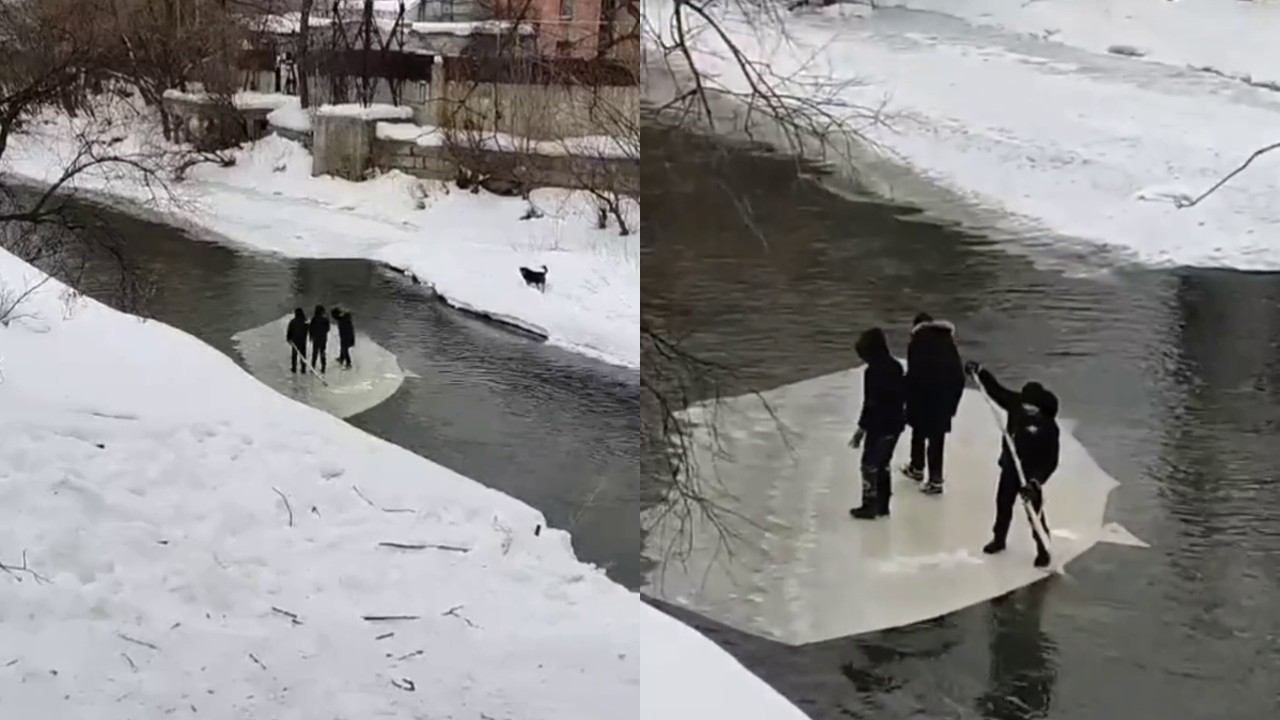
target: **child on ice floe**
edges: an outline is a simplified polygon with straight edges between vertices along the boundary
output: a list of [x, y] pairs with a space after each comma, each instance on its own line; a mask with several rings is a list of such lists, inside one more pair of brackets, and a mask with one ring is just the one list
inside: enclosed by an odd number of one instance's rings
[[890, 465], [897, 442], [905, 426], [906, 381], [902, 365], [891, 355], [885, 333], [877, 327], [864, 332], [855, 345], [855, 351], [865, 363], [863, 403], [857, 429], [850, 442], [852, 448], [862, 447], [860, 466], [862, 486], [862, 505], [849, 511], [854, 518], [871, 520], [888, 515], [891, 492], [891, 474]]
[[[1058, 467], [1060, 448], [1060, 432], [1056, 421], [1059, 405], [1057, 397], [1038, 382], [1027, 382], [1019, 392], [1006, 388], [976, 362], [970, 361], [965, 364], [965, 372], [976, 377], [989, 397], [1007, 413], [1006, 433], [1015, 446], [1010, 448], [1007, 440], [1002, 440], [1002, 449], [999, 461], [1000, 473], [996, 499], [996, 512], [992, 539], [983, 549], [984, 553], [995, 554], [1004, 551], [1015, 504], [1020, 493], [1031, 505], [1033, 511], [1040, 517], [1042, 530], [1049, 531], [1044, 511], [1042, 487]], [[1042, 539], [1033, 527], [1037, 553], [1034, 563], [1036, 567], [1047, 567], [1050, 562], [1050, 554]], [[1019, 460], [1026, 480], [1025, 487], [1020, 479], [1017, 464]]]

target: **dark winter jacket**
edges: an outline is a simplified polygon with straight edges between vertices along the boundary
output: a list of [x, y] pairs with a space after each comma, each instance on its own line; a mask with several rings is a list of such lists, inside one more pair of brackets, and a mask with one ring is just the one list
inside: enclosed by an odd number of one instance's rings
[[294, 316], [288, 324], [286, 332], [286, 342], [300, 351], [305, 352], [308, 340], [308, 322], [306, 316], [301, 310], [297, 310]]
[[[1007, 413], [1006, 431], [1013, 441], [1027, 479], [1042, 484], [1047, 481], [1057, 468], [1059, 462], [1060, 433], [1056, 418], [1059, 408], [1058, 398], [1038, 383], [1028, 381], [1020, 391], [1013, 391], [1001, 385], [988, 370], [979, 370], [978, 377], [989, 397]], [[1002, 469], [1013, 471], [1016, 469], [1007, 441], [1002, 441], [1002, 451], [999, 462]]]
[[949, 432], [963, 393], [966, 381], [963, 363], [954, 339], [954, 326], [949, 322], [930, 319], [915, 325], [912, 330], [907, 352], [907, 421], [913, 428], [926, 433]]
[[869, 435], [892, 435], [900, 433], [905, 426], [906, 385], [904, 372], [899, 361], [892, 356], [884, 332], [878, 328], [872, 328], [862, 334], [855, 346], [856, 353], [867, 365], [864, 377], [863, 403], [858, 426]]
[[324, 313], [323, 309], [318, 307], [309, 324], [309, 335], [313, 345], [322, 346], [327, 345], [327, 341], [331, 326], [328, 316]]
[[340, 346], [346, 348], [354, 347], [355, 341], [355, 335], [353, 321], [350, 312], [346, 311], [335, 312], [335, 318], [338, 331]]

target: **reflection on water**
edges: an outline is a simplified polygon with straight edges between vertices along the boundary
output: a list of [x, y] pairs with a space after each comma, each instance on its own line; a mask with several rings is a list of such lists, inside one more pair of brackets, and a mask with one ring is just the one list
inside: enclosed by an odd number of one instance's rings
[[[638, 390], [635, 371], [610, 366], [506, 332], [446, 308], [399, 275], [359, 260], [294, 261], [233, 251], [227, 247], [190, 240], [171, 229], [99, 210], [114, 232], [109, 241], [123, 250], [139, 271], [153, 279], [156, 289], [147, 307], [155, 318], [184, 330], [243, 363], [232, 336], [277, 320], [299, 307], [340, 306], [353, 312], [357, 330], [388, 350], [403, 369], [412, 374], [387, 400], [350, 419], [352, 424], [541, 509], [553, 527], [571, 529], [578, 557], [605, 567], [616, 580], [634, 587], [639, 583], [639, 524], [635, 506], [637, 491]], [[119, 289], [111, 264], [95, 254], [79, 287], [96, 298], [112, 303]], [[280, 368], [289, 358], [280, 334]]]
[[738, 369], [734, 391], [773, 387], [850, 367], [857, 334], [873, 323], [887, 328], [894, 348], [904, 350], [911, 317], [921, 309], [956, 322], [961, 351], [1014, 382], [1037, 378], [1058, 393], [1082, 443], [1121, 485], [1112, 495], [1109, 514], [1154, 547], [1146, 549], [1099, 545], [1070, 567], [1070, 580], [1039, 587], [1043, 600], [1021, 595], [908, 628], [800, 648], [783, 648], [691, 618], [815, 718], [875, 717], [1036, 718], [1174, 717], [1206, 720], [1275, 718], [1280, 687], [1280, 442], [1280, 275], [1109, 267], [1085, 277], [1048, 270], [994, 242], [950, 228], [903, 220], [904, 208], [847, 201], [798, 176], [794, 161], [719, 150], [704, 139], [648, 127], [643, 137], [646, 232], [642, 267], [644, 311], [686, 339], [684, 347]]
[[1053, 584], [1045, 581], [994, 600], [989, 605], [989, 652], [988, 687], [978, 698], [976, 704], [983, 717], [993, 720], [1018, 720], [1049, 717], [1056, 677], [1056, 649], [1053, 642], [1042, 630], [1041, 623], [1044, 600]]

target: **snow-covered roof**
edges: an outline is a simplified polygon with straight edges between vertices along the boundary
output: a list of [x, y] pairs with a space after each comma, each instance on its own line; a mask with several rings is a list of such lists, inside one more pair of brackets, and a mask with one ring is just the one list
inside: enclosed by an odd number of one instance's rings
[[523, 35], [531, 35], [536, 34], [536, 29], [532, 24], [526, 23], [517, 24], [512, 21], [487, 20], [477, 21], [447, 22], [415, 22], [410, 25], [411, 32], [422, 34], [449, 34], [459, 36], [468, 36], [482, 34], [497, 34], [515, 31]]

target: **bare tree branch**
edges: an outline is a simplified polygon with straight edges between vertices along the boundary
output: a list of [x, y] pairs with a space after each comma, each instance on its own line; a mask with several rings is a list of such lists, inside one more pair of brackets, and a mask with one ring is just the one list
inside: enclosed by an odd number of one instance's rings
[[1280, 150], [1280, 141], [1256, 150], [1241, 164], [1199, 195], [1191, 199], [1181, 198], [1175, 198], [1174, 205], [1180, 209], [1188, 208], [1199, 204], [1249, 167], [1257, 159], [1273, 151]]

